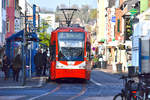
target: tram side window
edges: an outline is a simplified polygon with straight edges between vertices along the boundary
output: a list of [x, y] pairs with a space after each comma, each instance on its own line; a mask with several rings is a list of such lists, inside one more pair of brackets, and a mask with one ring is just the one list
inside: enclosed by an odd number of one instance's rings
[[55, 61], [56, 59], [56, 47], [55, 42], [54, 44], [50, 46], [50, 55], [51, 61]]

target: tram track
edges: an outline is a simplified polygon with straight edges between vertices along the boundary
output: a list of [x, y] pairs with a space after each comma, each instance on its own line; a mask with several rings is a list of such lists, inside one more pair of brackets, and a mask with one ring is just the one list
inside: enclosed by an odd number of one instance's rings
[[77, 94], [73, 96], [66, 100], [73, 100], [81, 96], [86, 92], [87, 88], [86, 89], [86, 84], [83, 84], [82, 88], [83, 87], [81, 91]]
[[[50, 95], [58, 91], [61, 91], [62, 87], [63, 89], [63, 84], [61, 83], [59, 83], [54, 89], [50, 90], [45, 93], [38, 96], [33, 97], [27, 100], [40, 100], [40, 98], [44, 98], [42, 97]], [[87, 90], [85, 82], [84, 84], [82, 84], [81, 88], [80, 86], [81, 90], [75, 94], [71, 94], [73, 95], [64, 100], [73, 100], [83, 95], [83, 93], [84, 95]], [[69, 87], [71, 88], [70, 85]], [[65, 92], [65, 91], [64, 90], [64, 92]]]
[[35, 100], [39, 98], [44, 96], [49, 95], [57, 91], [61, 88], [61, 84], [58, 84], [56, 88], [55, 88], [49, 92], [47, 92], [38, 96], [34, 97], [33, 97], [27, 100]]

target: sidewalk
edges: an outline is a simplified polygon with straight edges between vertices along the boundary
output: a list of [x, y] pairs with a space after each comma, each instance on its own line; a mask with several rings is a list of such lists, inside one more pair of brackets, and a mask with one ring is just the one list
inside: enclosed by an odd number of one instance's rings
[[120, 72], [122, 73], [118, 72], [114, 72], [112, 66], [113, 65], [107, 65], [106, 69], [102, 68], [96, 68], [93, 70], [98, 70], [106, 73], [115, 74], [122, 75], [123, 74], [127, 74], [127, 72]]
[[33, 76], [31, 79], [27, 78], [25, 83], [26, 83], [23, 87], [23, 84], [21, 76], [21, 72], [20, 74], [19, 81], [18, 82], [14, 81], [12, 77], [11, 76], [8, 80], [4, 80], [4, 71], [3, 73], [0, 69], [0, 89], [11, 88], [35, 88], [33, 87], [37, 88], [35, 87], [39, 88], [37, 87], [42, 87], [46, 82], [47, 77], [37, 77]]

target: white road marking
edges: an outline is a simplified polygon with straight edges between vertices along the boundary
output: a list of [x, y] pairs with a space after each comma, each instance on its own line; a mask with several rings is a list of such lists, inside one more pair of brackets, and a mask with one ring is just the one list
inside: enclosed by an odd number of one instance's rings
[[91, 82], [98, 86], [102, 86], [102, 84], [97, 82], [92, 79], [90, 79]]
[[42, 85], [44, 81], [43, 82], [44, 78], [45, 77], [40, 77], [40, 80], [38, 85], [39, 87], [42, 86]]
[[19, 99], [24, 97], [26, 96], [0, 96], [0, 100], [14, 100]]
[[113, 96], [109, 96], [105, 97], [88, 97], [82, 100], [113, 100]]
[[0, 89], [10, 89], [13, 88], [11, 89], [16, 88], [32, 88], [34, 86], [6, 86], [4, 87], [0, 87]]

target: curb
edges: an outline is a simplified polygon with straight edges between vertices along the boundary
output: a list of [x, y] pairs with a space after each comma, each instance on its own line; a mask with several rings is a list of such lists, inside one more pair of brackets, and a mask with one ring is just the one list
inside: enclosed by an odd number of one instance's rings
[[0, 89], [12, 89], [16, 88], [17, 89], [30, 88], [41, 88], [46, 82], [46, 78], [44, 81], [44, 77], [40, 77], [40, 79], [38, 85], [32, 86], [10, 86], [0, 87]]

